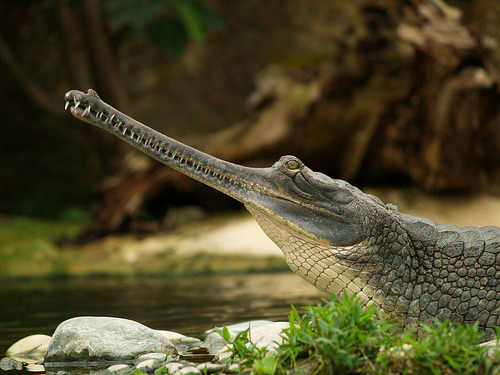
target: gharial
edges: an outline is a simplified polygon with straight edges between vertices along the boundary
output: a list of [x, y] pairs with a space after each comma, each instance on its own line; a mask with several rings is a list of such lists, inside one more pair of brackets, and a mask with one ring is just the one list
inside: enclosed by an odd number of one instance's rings
[[242, 202], [255, 218], [264, 231], [281, 249], [290, 269], [321, 290], [335, 293], [345, 290], [376, 306], [383, 312], [390, 312], [401, 316], [408, 327], [419, 321], [428, 322], [435, 318], [441, 321], [448, 319], [463, 323], [478, 322], [479, 326], [490, 337], [500, 323], [500, 228], [495, 226], [459, 228], [453, 225], [437, 225], [431, 220], [400, 213], [394, 205], [384, 203], [375, 196], [364, 193], [348, 183], [311, 170], [294, 156], [284, 156], [270, 168], [251, 168], [221, 160], [172, 139], [136, 121], [103, 102], [94, 91], [82, 92], [74, 90], [65, 94], [66, 106], [76, 118], [103, 128], [161, 162]]

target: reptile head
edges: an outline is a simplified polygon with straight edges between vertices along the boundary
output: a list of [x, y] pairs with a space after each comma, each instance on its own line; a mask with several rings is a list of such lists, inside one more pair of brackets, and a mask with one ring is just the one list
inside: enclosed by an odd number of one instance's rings
[[284, 156], [270, 168], [269, 181], [280, 199], [267, 199], [261, 196], [258, 201], [246, 203], [247, 208], [257, 217], [263, 215], [297, 233], [322, 243], [334, 246], [353, 246], [362, 241], [364, 237], [363, 229], [366, 225], [368, 203], [382, 205], [377, 198], [365, 194], [345, 181], [331, 178], [322, 173], [312, 171], [297, 158], [293, 156]]

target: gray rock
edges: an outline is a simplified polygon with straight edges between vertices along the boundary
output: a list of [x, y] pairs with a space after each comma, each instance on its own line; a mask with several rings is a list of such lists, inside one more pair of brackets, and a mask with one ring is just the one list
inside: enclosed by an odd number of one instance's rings
[[111, 360], [116, 361], [137, 359], [140, 355], [153, 352], [170, 354], [176, 353], [174, 345], [162, 335], [154, 330], [134, 321], [119, 318], [103, 317], [78, 317], [67, 320], [59, 325], [55, 331], [45, 357], [45, 363], [58, 362], [63, 362]]

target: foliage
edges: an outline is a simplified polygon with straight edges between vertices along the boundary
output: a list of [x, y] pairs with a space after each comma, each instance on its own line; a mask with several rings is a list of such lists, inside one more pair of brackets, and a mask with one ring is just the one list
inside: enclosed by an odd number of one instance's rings
[[404, 374], [490, 374], [495, 365], [499, 371], [500, 358], [494, 359], [486, 354], [486, 347], [479, 346], [483, 335], [478, 329], [478, 324], [462, 326], [453, 324], [449, 321], [437, 322], [433, 325], [421, 325], [425, 336], [419, 340], [414, 333], [407, 333], [398, 338], [391, 348], [382, 350], [377, 359], [380, 365], [390, 374], [399, 374], [404, 370]]
[[249, 329], [238, 333], [234, 339], [231, 339], [231, 335], [227, 328], [224, 327], [221, 329], [216, 328], [216, 332], [218, 332], [226, 342], [231, 342], [232, 351], [230, 361], [239, 363], [240, 369], [253, 368], [256, 374], [274, 374], [276, 371], [276, 357], [271, 354], [267, 354], [266, 348], [260, 348], [249, 340]]
[[290, 328], [284, 331], [285, 337], [276, 354], [268, 353], [265, 348], [259, 348], [248, 339], [248, 331], [241, 332], [232, 341], [228, 330], [224, 327], [219, 332], [226, 341], [231, 342], [231, 353], [230, 362], [239, 364], [241, 370], [252, 369], [254, 374], [355, 374], [493, 374], [500, 370], [500, 356], [486, 355], [486, 348], [478, 345], [482, 337], [477, 325], [454, 325], [447, 321], [430, 326], [422, 324], [423, 338], [419, 339], [416, 332], [398, 333], [398, 327], [393, 321], [382, 317], [371, 307], [364, 309], [358, 299], [345, 295], [341, 299], [333, 295], [331, 301], [324, 300], [322, 304], [306, 307], [306, 312], [301, 318], [293, 305], [289, 316]]
[[201, 43], [205, 42], [205, 34], [212, 29], [223, 30], [223, 23], [219, 18], [200, 2], [192, 0], [108, 0], [104, 2], [110, 18], [111, 25], [118, 28], [127, 28], [134, 34], [146, 38], [160, 47], [168, 50], [173, 54], [177, 56], [183, 52], [190, 41]]
[[317, 364], [316, 373], [348, 372], [364, 366], [375, 359], [378, 349], [382, 345], [389, 327], [389, 322], [375, 317], [376, 313], [372, 305], [364, 310], [356, 297], [349, 297], [344, 293], [342, 300], [335, 296], [329, 301], [324, 300], [325, 305], [318, 305], [314, 307], [308, 307], [308, 311], [302, 318], [298, 315], [297, 310], [293, 307], [289, 318], [290, 328], [286, 333], [286, 341], [283, 347], [287, 353], [284, 359], [292, 364], [297, 364], [297, 360], [303, 357]]

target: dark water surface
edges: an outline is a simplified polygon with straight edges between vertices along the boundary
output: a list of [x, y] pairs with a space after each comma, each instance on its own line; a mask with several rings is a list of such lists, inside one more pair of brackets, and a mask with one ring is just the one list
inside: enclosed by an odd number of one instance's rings
[[131, 319], [155, 329], [170, 330], [192, 336], [198, 336], [205, 330], [222, 325], [257, 319], [286, 320], [292, 303], [297, 307], [318, 302], [325, 295], [292, 273], [274, 274], [226, 275], [196, 277], [105, 280], [66, 280], [1, 282], [0, 287], [0, 359], [4, 354], [7, 348], [21, 338], [34, 334], [44, 334], [51, 335], [59, 323], [69, 318], [80, 316], [111, 316]]

